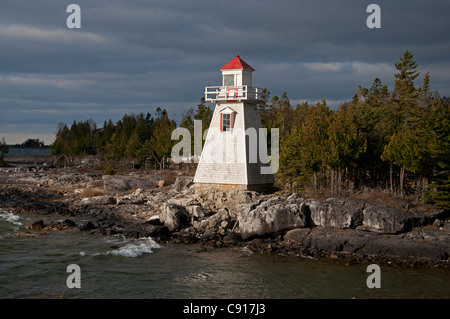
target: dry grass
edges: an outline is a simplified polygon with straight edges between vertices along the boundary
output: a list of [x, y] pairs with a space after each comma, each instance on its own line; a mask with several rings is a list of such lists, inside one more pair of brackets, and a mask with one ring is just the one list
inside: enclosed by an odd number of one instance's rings
[[164, 186], [166, 186], [170, 185], [174, 183], [176, 179], [176, 176], [173, 170], [163, 170], [159, 172], [159, 173], [165, 177], [164, 180]]
[[95, 188], [87, 188], [89, 189], [85, 189], [82, 193], [81, 191], [80, 196], [84, 198], [89, 197], [94, 197], [104, 195], [104, 193], [103, 189]]

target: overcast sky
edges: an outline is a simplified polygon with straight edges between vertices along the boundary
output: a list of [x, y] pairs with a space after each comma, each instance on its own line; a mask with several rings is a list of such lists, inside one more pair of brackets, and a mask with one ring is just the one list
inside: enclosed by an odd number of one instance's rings
[[[157, 0], [36, 0], [30, 1], [0, 0], [0, 138], [4, 136], [8, 144], [22, 143], [27, 137], [43, 139], [47, 144], [53, 142], [58, 122], [83, 121], [92, 118], [100, 127], [108, 118], [117, 121], [126, 113], [153, 113], [157, 107], [166, 108], [170, 116], [178, 120], [182, 111], [199, 103], [206, 85], [221, 85], [220, 68], [237, 54], [256, 70], [253, 74], [253, 85], [267, 88], [272, 95], [281, 95], [285, 90], [293, 105], [303, 100], [315, 103], [325, 97], [331, 107], [335, 108], [342, 102], [351, 100], [359, 85], [370, 87], [376, 76], [392, 90], [395, 71], [394, 65], [408, 48], [413, 53], [420, 73], [415, 86], [421, 85], [425, 72], [430, 71], [432, 88], [444, 96], [450, 96], [450, 0], [370, 0], [304, 0], [229, 0], [225, 1]], [[381, 29], [369, 29], [366, 24], [367, 5], [377, 3], [381, 9]], [[81, 29], [67, 29], [67, 5], [77, 3], [81, 9]]]

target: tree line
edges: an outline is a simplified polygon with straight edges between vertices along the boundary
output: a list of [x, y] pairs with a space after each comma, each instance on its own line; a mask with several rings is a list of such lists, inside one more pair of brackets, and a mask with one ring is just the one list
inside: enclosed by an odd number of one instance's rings
[[[270, 128], [279, 128], [280, 140], [280, 166], [275, 178], [279, 187], [293, 190], [342, 194], [366, 187], [381, 188], [401, 196], [412, 196], [416, 199], [434, 202], [442, 207], [449, 208], [450, 190], [449, 168], [450, 164], [450, 100], [431, 90], [431, 79], [428, 71], [424, 76], [420, 85], [416, 85], [419, 74], [413, 54], [407, 50], [395, 65], [396, 70], [394, 87], [391, 91], [376, 77], [370, 88], [359, 86], [352, 100], [341, 104], [337, 110], [330, 109], [325, 98], [315, 104], [305, 102], [292, 106], [286, 93], [270, 98], [270, 93], [265, 89], [264, 100], [258, 104], [262, 125], [270, 132]], [[55, 141], [52, 146], [54, 154], [100, 154], [106, 159], [115, 160], [127, 158], [142, 162], [153, 161], [163, 168], [164, 160], [170, 157], [173, 145], [179, 141], [171, 141], [171, 134], [178, 124], [169, 118], [165, 109], [157, 108], [154, 117], [150, 114], [126, 115], [116, 123], [105, 121], [102, 128], [97, 128], [93, 120], [73, 123], [70, 128], [64, 123], [59, 123]], [[202, 120], [203, 131], [209, 127], [213, 112], [202, 97], [197, 109], [191, 108], [183, 111], [179, 125], [188, 129], [193, 137], [194, 120]]]
[[419, 86], [414, 85], [419, 73], [411, 52], [407, 50], [396, 64], [395, 85], [391, 92], [377, 77], [370, 88], [359, 87], [352, 100], [341, 104], [337, 110], [331, 110], [325, 99], [313, 105], [304, 102], [292, 107], [286, 93], [280, 97], [274, 96], [269, 104], [269, 92], [266, 92], [266, 99], [258, 105], [263, 126], [267, 128], [278, 127], [280, 131], [280, 167], [277, 176], [277, 182], [283, 188], [314, 191], [326, 191], [332, 194], [341, 194], [367, 186], [373, 188], [381, 188], [402, 196], [411, 196], [417, 200], [434, 202], [443, 207], [450, 208], [450, 181], [449, 177], [450, 157], [450, 100], [431, 90], [429, 71], [423, 76], [423, 83]]
[[[102, 127], [98, 128], [95, 122], [91, 119], [85, 121], [73, 122], [70, 128], [64, 123], [59, 123], [54, 143], [52, 145], [52, 152], [55, 156], [59, 154], [68, 155], [101, 155], [105, 160], [116, 161], [123, 159], [129, 159], [140, 164], [156, 163], [162, 169], [170, 156], [172, 148], [177, 141], [170, 140], [172, 132], [177, 126], [176, 120], [170, 119], [166, 110], [158, 107], [153, 117], [150, 113], [144, 114], [126, 114], [114, 124], [111, 119], [104, 122]], [[196, 111], [192, 108], [182, 114], [181, 125], [193, 130], [193, 118], [203, 120], [205, 129], [209, 126], [212, 115], [211, 108], [204, 103], [203, 98]]]

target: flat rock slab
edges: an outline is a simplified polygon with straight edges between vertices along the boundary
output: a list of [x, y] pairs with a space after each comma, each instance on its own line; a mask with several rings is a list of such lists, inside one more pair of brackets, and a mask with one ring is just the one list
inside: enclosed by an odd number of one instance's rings
[[362, 224], [360, 228], [381, 233], [396, 234], [410, 231], [414, 227], [418, 226], [421, 221], [421, 216], [418, 214], [412, 211], [403, 210], [391, 207], [379, 206], [369, 206], [362, 211]]
[[367, 255], [391, 257], [414, 257], [438, 260], [447, 260], [450, 253], [450, 236], [443, 234], [439, 236], [429, 236], [426, 240], [424, 236], [410, 237], [412, 236], [378, 234], [361, 230], [326, 228], [318, 227], [310, 229], [306, 228], [289, 230], [284, 237], [284, 240], [295, 242], [306, 248], [311, 248], [326, 251], [330, 253], [338, 252], [351, 253], [357, 254], [362, 256]]
[[128, 175], [103, 175], [102, 177], [104, 188], [104, 190], [110, 193], [118, 193], [140, 188], [145, 189], [149, 189], [157, 187], [159, 182], [164, 179], [164, 177], [151, 175], [146, 176]]

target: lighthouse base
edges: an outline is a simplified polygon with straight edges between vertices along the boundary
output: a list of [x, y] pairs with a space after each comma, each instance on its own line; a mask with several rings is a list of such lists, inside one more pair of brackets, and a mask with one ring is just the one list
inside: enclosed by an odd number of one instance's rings
[[274, 192], [275, 188], [273, 183], [265, 184], [255, 184], [251, 185], [239, 184], [230, 184], [208, 183], [195, 183], [194, 185], [196, 193], [201, 193], [213, 190], [218, 191], [226, 192], [239, 191], [254, 191], [262, 193], [269, 193]]

